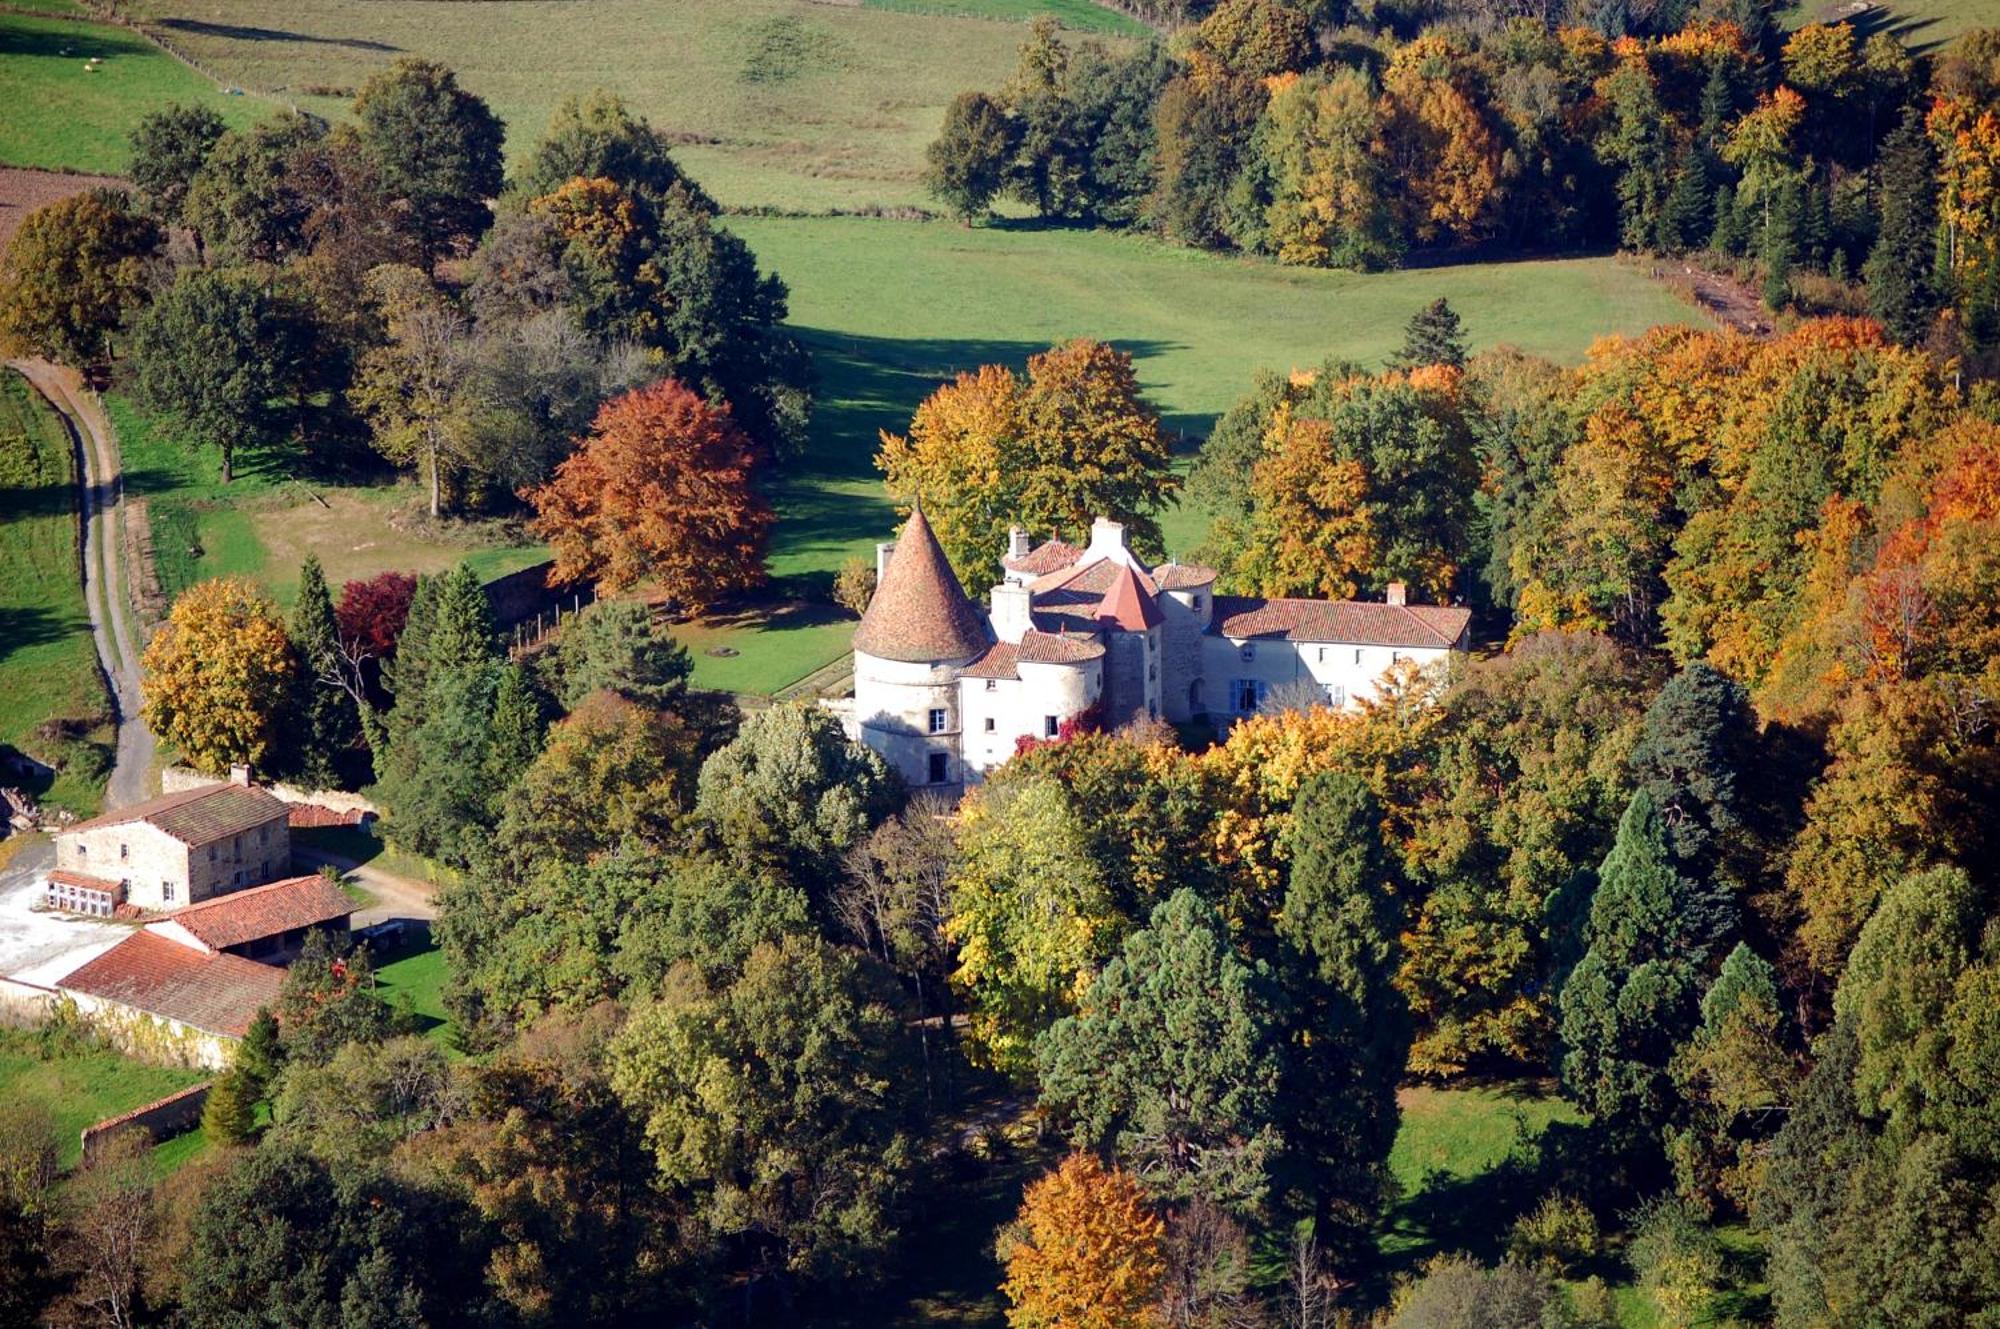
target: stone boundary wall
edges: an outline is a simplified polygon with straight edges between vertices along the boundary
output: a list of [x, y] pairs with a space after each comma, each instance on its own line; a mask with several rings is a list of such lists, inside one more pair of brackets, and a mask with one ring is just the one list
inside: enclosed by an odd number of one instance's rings
[[82, 1153], [86, 1160], [115, 1133], [130, 1128], [144, 1129], [158, 1142], [185, 1133], [199, 1124], [213, 1081], [200, 1083], [120, 1115], [84, 1128], [81, 1132]]
[[[283, 783], [272, 783], [259, 780], [257, 784], [282, 801], [295, 804], [313, 804], [339, 812], [360, 812], [380, 817], [380, 808], [359, 794], [336, 790], [315, 791]], [[164, 767], [161, 774], [162, 792], [169, 793], [226, 783], [221, 779], [182, 765]]]
[[0, 1026], [16, 1028], [35, 1028], [47, 1022], [53, 1011], [60, 994], [54, 989], [12, 978], [0, 977]]

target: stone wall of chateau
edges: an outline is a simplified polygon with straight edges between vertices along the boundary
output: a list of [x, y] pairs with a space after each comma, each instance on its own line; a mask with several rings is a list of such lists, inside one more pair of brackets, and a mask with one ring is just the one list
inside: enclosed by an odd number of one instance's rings
[[[962, 727], [958, 675], [970, 659], [932, 663], [893, 661], [855, 652], [854, 719], [861, 741], [884, 757], [911, 789], [961, 785], [963, 778], [959, 756]], [[945, 780], [933, 780], [933, 754], [945, 754]], [[933, 712], [943, 712], [942, 728], [932, 725]]]
[[1206, 589], [1197, 592], [1179, 591], [1162, 594], [1158, 602], [1162, 611], [1160, 704], [1163, 715], [1171, 722], [1184, 722], [1213, 703], [1211, 690], [1204, 680], [1203, 639], [1213, 602]]

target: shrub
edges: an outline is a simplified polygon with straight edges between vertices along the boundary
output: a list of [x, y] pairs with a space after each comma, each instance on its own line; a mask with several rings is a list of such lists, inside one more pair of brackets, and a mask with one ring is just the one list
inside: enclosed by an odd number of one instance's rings
[[843, 564], [834, 581], [832, 591], [834, 602], [858, 616], [864, 614], [874, 594], [877, 583], [877, 573], [867, 560], [855, 555]]
[[1535, 1210], [1518, 1218], [1513, 1227], [1508, 1246], [1509, 1259], [1553, 1276], [1573, 1276], [1581, 1266], [1600, 1254], [1603, 1242], [1595, 1216], [1581, 1201], [1568, 1195], [1554, 1194], [1545, 1197]]
[[1704, 1319], [1716, 1295], [1723, 1272], [1721, 1244], [1692, 1207], [1677, 1197], [1662, 1194], [1648, 1200], [1626, 1218], [1634, 1233], [1626, 1256], [1641, 1287], [1652, 1301], [1663, 1329], [1682, 1329]]

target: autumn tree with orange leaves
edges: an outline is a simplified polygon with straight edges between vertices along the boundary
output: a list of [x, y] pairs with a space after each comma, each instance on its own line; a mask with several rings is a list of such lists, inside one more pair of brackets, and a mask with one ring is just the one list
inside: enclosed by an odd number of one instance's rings
[[1121, 1169], [1105, 1167], [1093, 1154], [1077, 1153], [1027, 1188], [1018, 1218], [1000, 1242], [1008, 1273], [1002, 1289], [1010, 1302], [1008, 1322], [1012, 1329], [1134, 1329], [1154, 1323], [1153, 1304], [1165, 1275], [1164, 1222], [1152, 1210], [1137, 1182]]
[[764, 558], [775, 514], [755, 484], [755, 445], [735, 424], [727, 407], [713, 405], [671, 378], [627, 393], [604, 405], [579, 450], [559, 466], [551, 482], [522, 494], [537, 512], [529, 528], [553, 547], [557, 579], [593, 578], [613, 590], [650, 578], [671, 598], [697, 611], [764, 583]]

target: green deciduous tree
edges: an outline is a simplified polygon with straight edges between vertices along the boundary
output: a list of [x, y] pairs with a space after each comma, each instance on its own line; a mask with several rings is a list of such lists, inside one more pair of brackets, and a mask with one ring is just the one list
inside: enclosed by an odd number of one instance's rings
[[794, 936], [754, 948], [734, 982], [710, 985], [686, 970], [670, 975], [659, 997], [636, 1011], [612, 1048], [613, 1084], [622, 1099], [642, 1118], [663, 1178], [692, 1192], [702, 1221], [714, 1235], [749, 1243], [755, 1266], [809, 1274], [862, 1274], [895, 1234], [897, 1197], [915, 1157], [908, 1116], [915, 1079], [912, 1041], [890, 993], [859, 957], [811, 937]]
[[454, 72], [433, 61], [406, 56], [362, 85], [352, 105], [360, 144], [375, 162], [382, 184], [401, 209], [428, 265], [460, 241], [478, 237], [490, 224], [489, 202], [501, 189], [503, 125], [482, 99], [460, 88]]
[[150, 213], [168, 224], [180, 224], [190, 186], [226, 128], [218, 113], [206, 106], [175, 103], [144, 116], [130, 134], [131, 162], [128, 172]]
[[989, 213], [991, 201], [1005, 184], [1007, 165], [1015, 150], [1015, 133], [1003, 107], [983, 92], [963, 92], [948, 106], [940, 136], [927, 149], [928, 168], [926, 182], [932, 194], [966, 224]]
[[0, 273], [0, 344], [79, 367], [92, 367], [109, 354], [110, 340], [131, 311], [145, 300], [149, 267], [163, 241], [158, 223], [134, 211], [124, 191], [99, 189], [49, 203], [29, 214], [10, 241]]
[[294, 700], [298, 665], [275, 606], [247, 578], [231, 577], [197, 583], [178, 598], [166, 624], [146, 648], [143, 658], [147, 722], [199, 769], [222, 775], [235, 763], [264, 764], [284, 746], [283, 730]]

